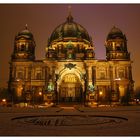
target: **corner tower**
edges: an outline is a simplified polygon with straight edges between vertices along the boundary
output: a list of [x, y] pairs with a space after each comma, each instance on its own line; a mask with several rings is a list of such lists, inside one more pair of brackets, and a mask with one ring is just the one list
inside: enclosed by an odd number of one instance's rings
[[26, 25], [24, 30], [20, 31], [15, 37], [14, 46], [14, 50], [11, 58], [13, 62], [14, 61], [31, 61], [35, 59], [35, 45], [36, 47], [35, 42], [33, 36], [33, 35], [28, 29], [27, 25]]
[[35, 43], [33, 35], [29, 30], [26, 24], [25, 29], [24, 29], [18, 33], [15, 37], [14, 44], [14, 48], [13, 52], [11, 56], [10, 66], [9, 79], [8, 85], [9, 91], [12, 97], [12, 101], [13, 99], [16, 101], [20, 100], [21, 97], [24, 96], [25, 90], [30, 88], [28, 88], [31, 82], [31, 71], [32, 65], [35, 61]]
[[105, 43], [106, 51], [106, 59], [109, 60], [130, 60], [130, 55], [127, 50], [127, 41], [126, 37], [119, 28], [118, 28], [114, 26], [111, 30], [108, 35]]
[[108, 62], [109, 66], [110, 80], [111, 86], [110, 84], [111, 90], [112, 101], [118, 101], [122, 103], [128, 103], [133, 97], [133, 92], [134, 82], [132, 76], [132, 65], [131, 67], [132, 62], [130, 58], [130, 54], [127, 49], [127, 40], [125, 34], [118, 28], [114, 26], [111, 30], [108, 35], [105, 43], [106, 51], [106, 58]]

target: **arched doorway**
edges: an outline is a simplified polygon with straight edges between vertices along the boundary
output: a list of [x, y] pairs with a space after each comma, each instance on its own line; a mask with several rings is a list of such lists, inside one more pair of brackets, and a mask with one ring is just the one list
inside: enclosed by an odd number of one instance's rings
[[63, 76], [63, 78], [60, 84], [59, 89], [59, 103], [78, 103], [82, 102], [82, 85], [78, 77], [74, 74], [65, 74], [67, 75]]

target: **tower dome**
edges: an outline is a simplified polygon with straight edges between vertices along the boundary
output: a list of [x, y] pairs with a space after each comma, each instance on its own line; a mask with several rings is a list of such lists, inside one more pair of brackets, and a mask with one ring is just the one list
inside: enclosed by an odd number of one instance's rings
[[35, 58], [35, 42], [33, 36], [33, 35], [29, 30], [26, 24], [25, 28], [26, 29], [24, 29], [18, 33], [15, 37], [14, 47], [14, 51], [12, 55], [12, 60], [20, 61], [25, 60], [34, 60]]
[[84, 27], [77, 23], [73, 21], [73, 18], [70, 13], [69, 16], [68, 16], [66, 21], [55, 28], [55, 29], [52, 33], [50, 39], [50, 43], [54, 41], [58, 41], [63, 39], [64, 40], [73, 40], [71, 39], [75, 40], [76, 39], [85, 40], [89, 42], [90, 42], [90, 38], [88, 33]]
[[107, 40], [112, 39], [125, 39], [126, 41], [126, 37], [125, 36], [120, 29], [114, 26], [110, 31], [107, 37]]
[[16, 37], [14, 38], [18, 40], [19, 38], [32, 39], [33, 39], [33, 35], [29, 30], [27, 25], [26, 23], [25, 29], [24, 29], [19, 32], [18, 33]]
[[128, 60], [130, 59], [130, 55], [127, 50], [127, 41], [126, 37], [120, 29], [114, 26], [110, 31], [108, 35], [105, 43], [106, 49], [106, 54], [107, 60]]

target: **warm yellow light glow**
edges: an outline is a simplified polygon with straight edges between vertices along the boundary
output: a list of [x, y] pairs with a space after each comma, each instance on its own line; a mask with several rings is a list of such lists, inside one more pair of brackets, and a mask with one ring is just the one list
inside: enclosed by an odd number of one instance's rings
[[98, 93], [101, 95], [104, 93], [101, 91]]
[[6, 102], [6, 99], [2, 99], [2, 102]]
[[39, 93], [40, 97], [42, 94], [41, 90]]
[[121, 80], [121, 78], [117, 78], [114, 80]]
[[20, 79], [15, 80], [18, 81], [20, 81]]

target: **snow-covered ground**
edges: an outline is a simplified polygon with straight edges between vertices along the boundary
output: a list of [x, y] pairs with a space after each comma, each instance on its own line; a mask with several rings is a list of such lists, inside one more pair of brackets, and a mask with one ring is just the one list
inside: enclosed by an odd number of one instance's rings
[[0, 136], [140, 136], [140, 106], [129, 106], [107, 107], [92, 107], [94, 108], [79, 106], [74, 107], [59, 107], [37, 108], [20, 108], [4, 107], [0, 107]]

